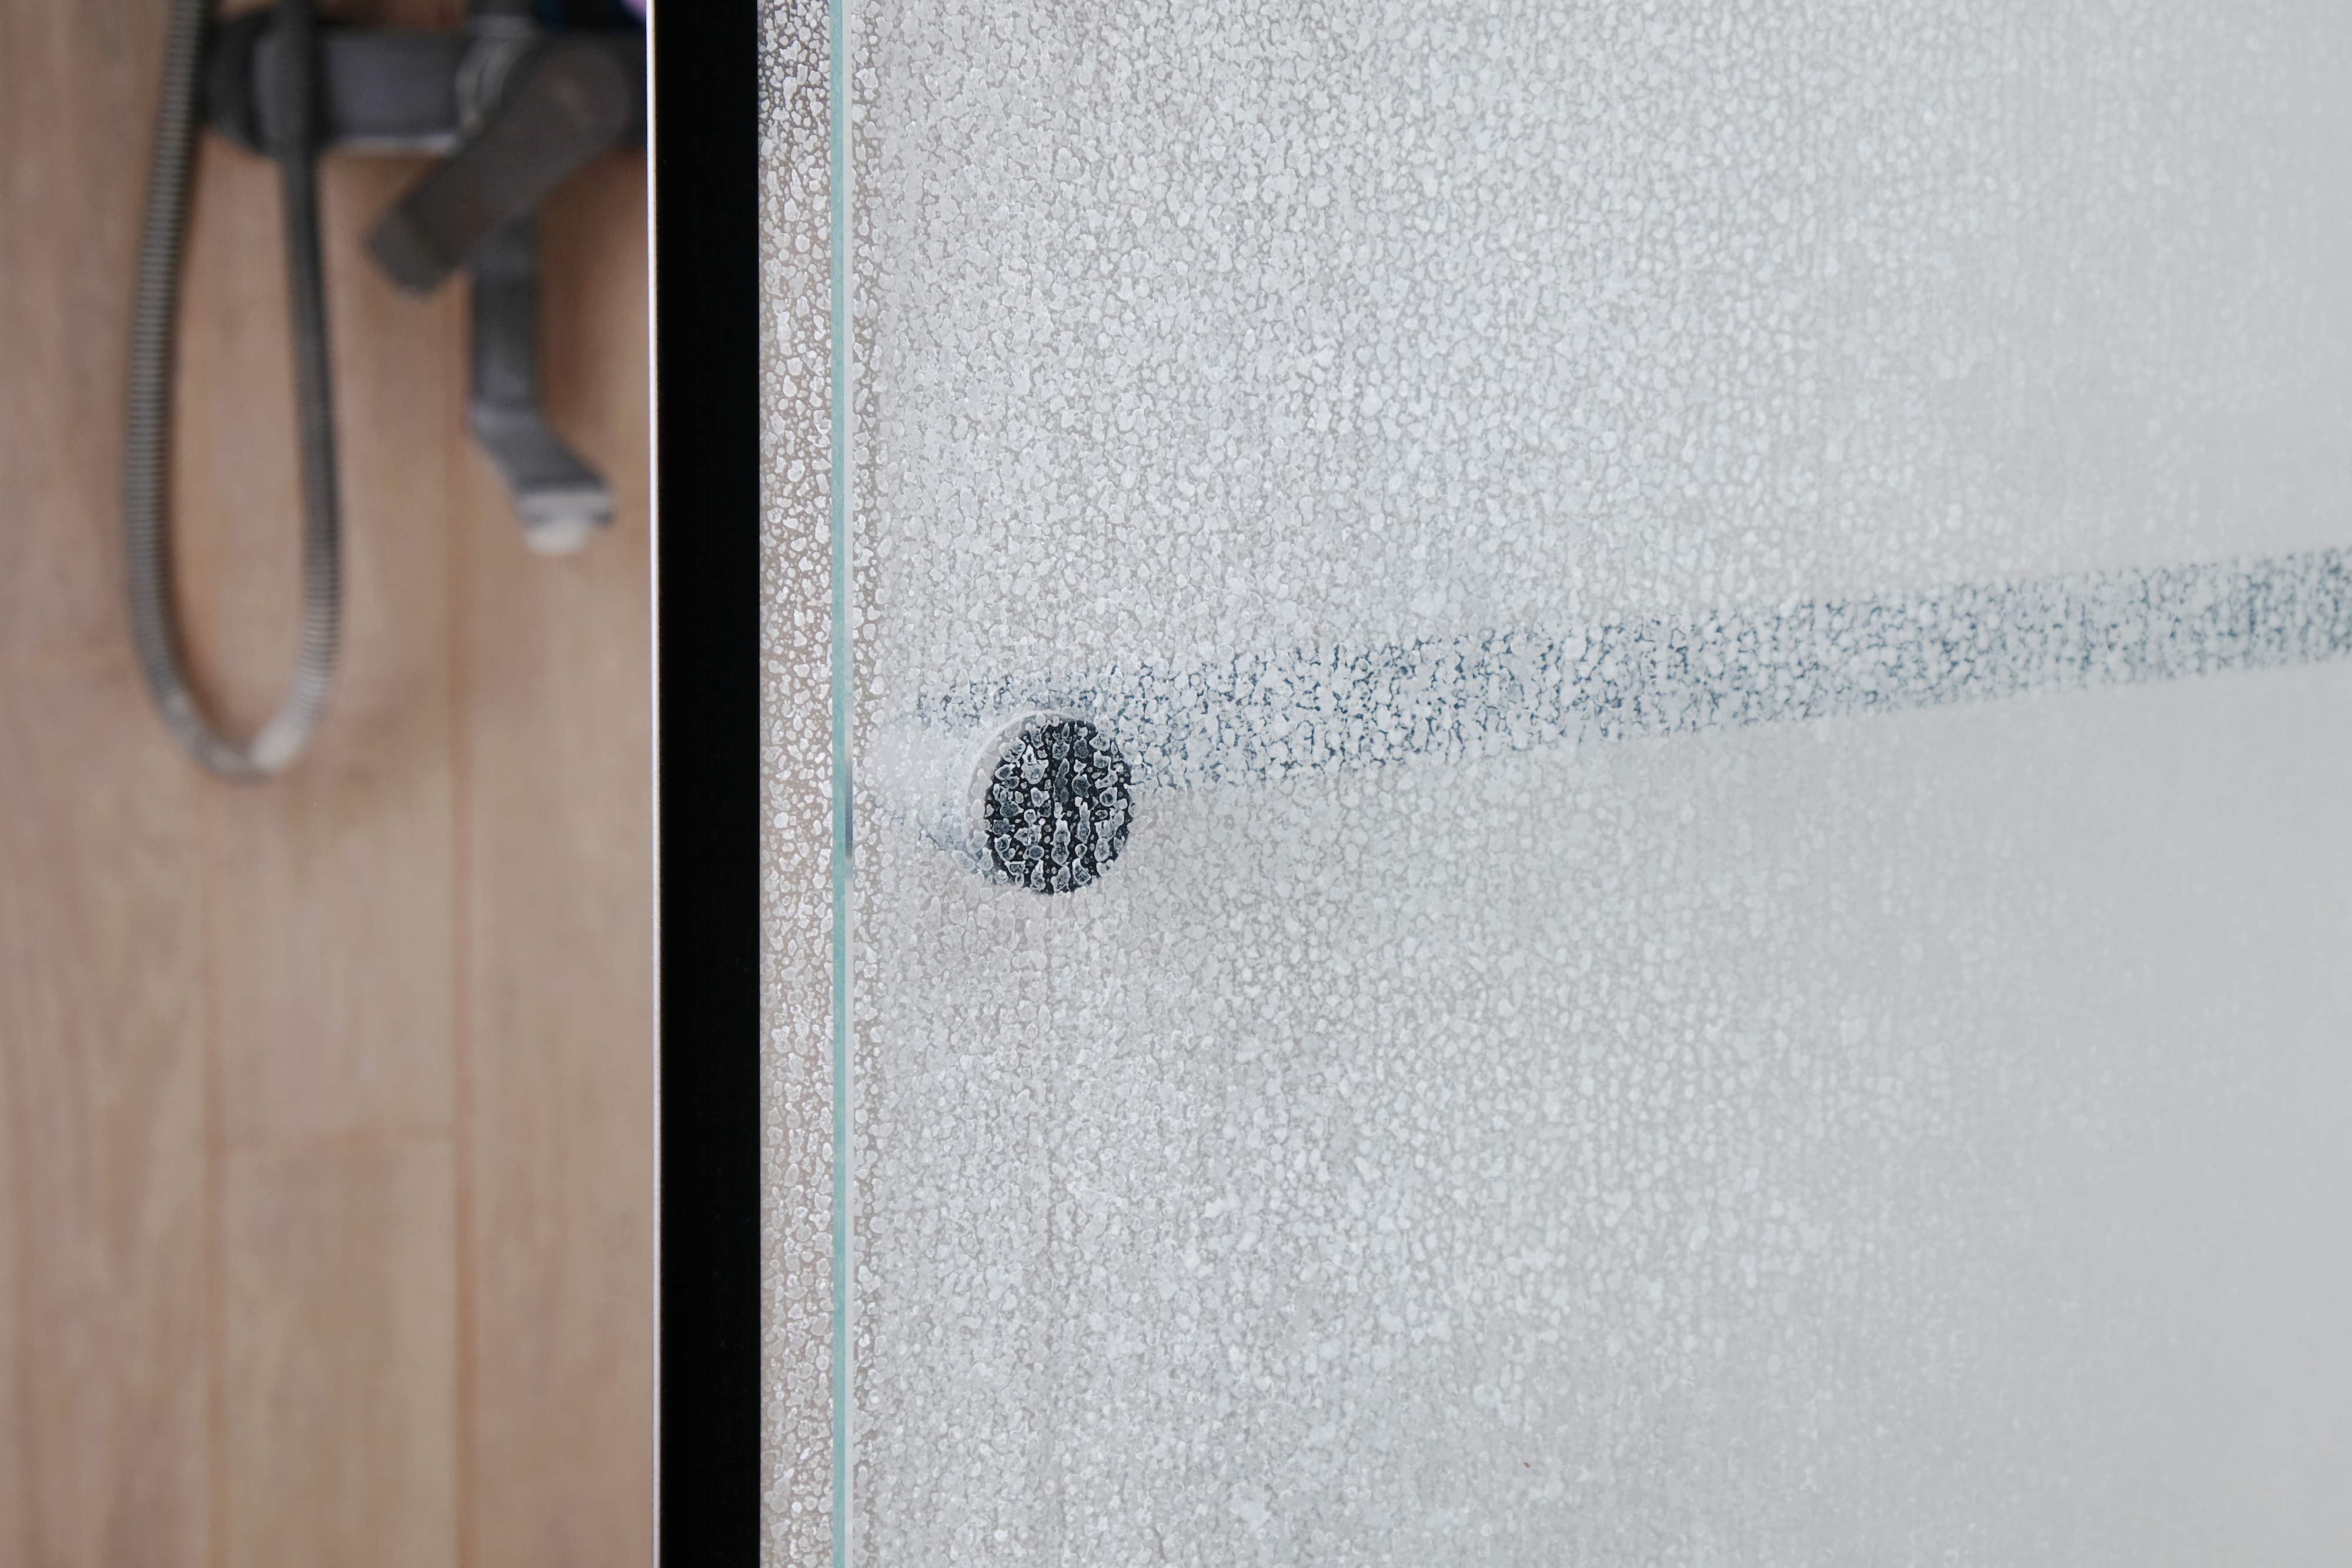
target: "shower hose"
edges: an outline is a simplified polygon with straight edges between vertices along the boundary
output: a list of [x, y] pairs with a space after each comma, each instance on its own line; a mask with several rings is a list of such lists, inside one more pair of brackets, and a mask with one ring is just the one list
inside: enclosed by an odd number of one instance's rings
[[290, 308], [302, 522], [302, 610], [296, 667], [282, 704], [254, 736], [242, 743], [223, 735], [191, 686], [173, 601], [167, 507], [174, 346], [198, 117], [199, 74], [215, 0], [172, 0], [156, 141], [137, 273], [129, 382], [125, 479], [127, 585], [134, 642], [142, 672], [168, 729], [200, 764], [224, 779], [263, 779], [283, 770], [303, 751], [324, 709], [336, 662], [340, 615], [340, 527], [316, 181], [317, 110], [316, 27], [311, 0], [280, 0], [277, 7], [278, 69], [270, 85], [270, 150], [280, 171]]

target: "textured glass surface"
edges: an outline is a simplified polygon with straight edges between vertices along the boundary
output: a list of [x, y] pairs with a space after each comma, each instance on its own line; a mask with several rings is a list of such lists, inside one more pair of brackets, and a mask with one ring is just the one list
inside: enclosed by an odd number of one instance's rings
[[[768, 0], [761, 4], [762, 366], [762, 1561], [793, 1568], [834, 1556], [831, 1250], [832, 942], [830, 642], [830, 338], [827, 18], [824, 7]], [[661, 527], [703, 527], [704, 519], [664, 517]]]
[[[858, 780], [852, 912], [853, 1553], [860, 1563], [2088, 1563], [2352, 1562], [2352, 17], [2336, 5], [2068, 0], [1722, 5], [857, 0], [841, 24], [853, 82], [850, 520]], [[1051, 739], [1081, 721], [1122, 761], [1117, 855], [1078, 853], [1112, 810]], [[1028, 787], [1045, 838], [1007, 845]]]

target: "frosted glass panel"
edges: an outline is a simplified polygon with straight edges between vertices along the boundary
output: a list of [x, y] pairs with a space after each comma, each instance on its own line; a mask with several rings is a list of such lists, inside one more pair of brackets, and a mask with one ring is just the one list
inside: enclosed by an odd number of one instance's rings
[[858, 0], [842, 24], [853, 86], [849, 496], [856, 844], [850, 915], [850, 1543], [859, 1563], [2309, 1563], [2352, 1560], [2352, 15], [2335, 5], [2219, 4], [1455, 5]]

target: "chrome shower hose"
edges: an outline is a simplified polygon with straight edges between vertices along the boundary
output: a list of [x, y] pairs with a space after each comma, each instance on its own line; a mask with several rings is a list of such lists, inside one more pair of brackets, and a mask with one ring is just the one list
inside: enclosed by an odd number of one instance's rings
[[271, 151], [280, 170], [290, 309], [302, 519], [302, 610], [299, 651], [291, 684], [279, 707], [249, 740], [236, 742], [220, 732], [190, 686], [173, 599], [167, 504], [173, 361], [191, 180], [197, 136], [199, 77], [214, 0], [173, 0], [136, 285], [129, 383], [125, 478], [127, 583], [134, 642], [142, 674], [167, 727], [198, 763], [226, 780], [255, 781], [282, 771], [303, 751], [323, 711], [336, 663], [340, 616], [340, 527], [316, 181], [316, 29], [311, 0], [281, 0], [277, 8], [278, 57]]

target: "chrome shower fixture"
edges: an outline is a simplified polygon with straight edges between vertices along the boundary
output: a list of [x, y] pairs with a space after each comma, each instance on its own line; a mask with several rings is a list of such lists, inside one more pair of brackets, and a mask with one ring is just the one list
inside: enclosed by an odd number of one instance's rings
[[[216, 24], [214, 0], [174, 0], [168, 25], [163, 86], [135, 291], [126, 420], [125, 517], [127, 590], [139, 664], [166, 726], [197, 762], [225, 779], [257, 780], [284, 770], [305, 748], [323, 712], [340, 646], [341, 538], [330, 346], [319, 229], [316, 161], [320, 151], [444, 155], [373, 229], [367, 248], [403, 289], [424, 294], [461, 267], [471, 275], [468, 428], [506, 485], [531, 549], [552, 555], [578, 549], [613, 517], [606, 482], [553, 434], [538, 406], [534, 211], [555, 184], [604, 150], [645, 141], [645, 35], [621, 7], [474, 0], [463, 30], [441, 32], [349, 27], [319, 21], [310, 0], [289, 0]], [[302, 516], [303, 616], [296, 668], [282, 704], [257, 734], [240, 742], [220, 732], [192, 689], [173, 600], [167, 497], [173, 368], [196, 138], [201, 123], [279, 164], [291, 322]]]
[[[644, 144], [644, 35], [632, 28], [585, 31], [543, 27], [528, 4], [475, 4], [464, 31], [442, 32], [319, 26], [312, 71], [317, 146], [362, 153], [444, 154], [372, 228], [366, 246], [381, 269], [405, 291], [424, 295], [463, 268], [472, 287], [468, 428], [503, 478], [532, 549], [554, 555], [581, 548], [613, 515], [605, 481], [553, 435], [537, 405], [535, 209], [565, 176], [611, 147]], [[274, 10], [250, 12], [217, 28], [205, 50], [202, 110], [211, 128], [249, 151], [268, 156], [279, 142], [285, 75], [296, 68]]]

